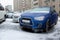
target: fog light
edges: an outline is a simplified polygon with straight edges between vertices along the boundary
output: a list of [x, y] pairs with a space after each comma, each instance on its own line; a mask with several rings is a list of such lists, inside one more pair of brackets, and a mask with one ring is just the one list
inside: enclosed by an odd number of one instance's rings
[[38, 28], [41, 28], [42, 26], [42, 24], [38, 24]]

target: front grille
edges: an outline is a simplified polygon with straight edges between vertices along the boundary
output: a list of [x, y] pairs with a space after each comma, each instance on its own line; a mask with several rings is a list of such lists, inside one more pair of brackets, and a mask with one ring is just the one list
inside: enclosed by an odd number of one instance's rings
[[[22, 18], [21, 22], [24, 24], [28, 25], [32, 25], [32, 20], [29, 18]], [[26, 20], [28, 22], [23, 22], [22, 20]]]

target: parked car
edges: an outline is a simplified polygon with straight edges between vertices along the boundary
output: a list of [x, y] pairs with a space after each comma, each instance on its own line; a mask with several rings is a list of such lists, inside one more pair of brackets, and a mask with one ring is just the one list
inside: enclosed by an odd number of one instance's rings
[[6, 12], [4, 9], [4, 8], [0, 3], [0, 23], [1, 23], [6, 20], [5, 16]]
[[18, 12], [15, 12], [13, 15], [13, 22], [19, 22], [19, 19], [22, 13]]
[[58, 18], [58, 13], [53, 9], [55, 8], [49, 7], [39, 7], [41, 8], [36, 8], [29, 10], [31, 11], [23, 12], [25, 13], [21, 15], [20, 22], [20, 27], [23, 28], [31, 29], [35, 32], [43, 31], [44, 32], [48, 32], [50, 28], [51, 28], [55, 25], [57, 24]]
[[12, 12], [7, 12], [6, 17], [7, 18], [12, 18], [14, 13]]
[[0, 11], [0, 23], [1, 23], [6, 20], [5, 16], [6, 12], [7, 11]]

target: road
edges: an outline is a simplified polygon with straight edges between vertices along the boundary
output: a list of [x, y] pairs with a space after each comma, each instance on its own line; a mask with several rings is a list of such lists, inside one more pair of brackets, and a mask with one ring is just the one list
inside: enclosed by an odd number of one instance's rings
[[[0, 40], [45, 40], [50, 36], [56, 35], [56, 34], [60, 32], [59, 29], [60, 31], [60, 18], [58, 21], [57, 25], [55, 25], [55, 28], [48, 33], [32, 33], [31, 31], [27, 32], [29, 31], [24, 31], [20, 29], [20, 27], [19, 23], [13, 23], [12, 19], [8, 19], [10, 18], [6, 19], [6, 21], [1, 24], [0, 25]], [[60, 38], [60, 33], [59, 36], [57, 35], [56, 37], [57, 39], [57, 36]]]

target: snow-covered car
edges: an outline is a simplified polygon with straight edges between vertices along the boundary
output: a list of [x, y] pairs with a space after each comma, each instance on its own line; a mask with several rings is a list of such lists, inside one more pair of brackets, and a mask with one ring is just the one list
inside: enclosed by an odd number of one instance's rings
[[7, 12], [6, 17], [7, 18], [12, 18], [14, 13], [12, 12]]
[[20, 27], [23, 28], [31, 29], [35, 32], [42, 31], [47, 32], [51, 29], [50, 28], [54, 27], [55, 24], [56, 26], [58, 19], [58, 14], [55, 10], [54, 8], [50, 7], [41, 7], [33, 9], [32, 9], [29, 11], [28, 11], [21, 15], [20, 21], [19, 24], [20, 22]]
[[6, 20], [5, 16], [6, 12], [7, 11], [0, 11], [0, 23]]
[[1, 24], [4, 20], [5, 21], [6, 18], [5, 17], [6, 11], [5, 11], [3, 6], [0, 4], [0, 22]]
[[19, 22], [19, 19], [22, 13], [18, 12], [15, 12], [13, 15], [13, 22]]

